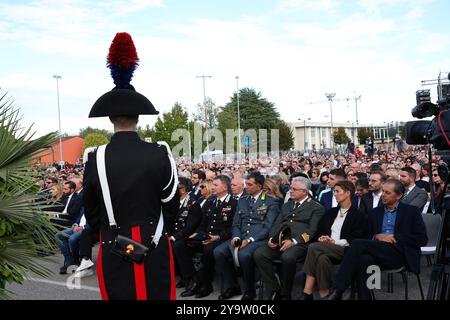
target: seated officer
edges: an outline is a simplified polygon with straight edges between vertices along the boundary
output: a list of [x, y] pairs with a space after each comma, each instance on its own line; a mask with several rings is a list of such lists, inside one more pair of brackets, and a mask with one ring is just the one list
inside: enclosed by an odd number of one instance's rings
[[177, 286], [179, 288], [186, 286], [191, 282], [195, 272], [192, 260], [192, 254], [187, 246], [185, 241], [189, 236], [193, 234], [198, 227], [202, 219], [202, 212], [199, 204], [192, 196], [189, 179], [183, 177], [179, 177], [179, 184], [178, 188], [180, 196], [180, 205], [178, 213], [175, 219], [174, 230], [169, 233], [174, 254], [174, 258], [181, 276], [181, 279]]
[[208, 198], [202, 209], [203, 213], [202, 221], [199, 227], [195, 233], [189, 237], [188, 241], [192, 239], [198, 241], [194, 245], [203, 253], [202, 260], [203, 266], [194, 277], [194, 280], [180, 296], [184, 297], [195, 295], [196, 298], [202, 298], [208, 296], [213, 290], [212, 283], [214, 272], [214, 256], [213, 251], [218, 246], [231, 238], [231, 228], [235, 211], [236, 211], [237, 201], [231, 197], [231, 180], [226, 176], [220, 175], [213, 179], [212, 192], [215, 197]]
[[279, 206], [275, 199], [266, 195], [262, 190], [265, 179], [259, 172], [253, 172], [247, 177], [246, 187], [247, 195], [239, 199], [237, 209], [233, 220], [232, 233], [232, 240], [224, 243], [217, 247], [214, 251], [217, 272], [222, 275], [224, 292], [219, 296], [219, 300], [228, 299], [241, 293], [236, 277], [236, 272], [232, 261], [232, 257], [237, 255], [238, 263], [242, 271], [245, 284], [245, 291], [242, 300], [253, 300], [255, 297], [255, 287], [253, 253], [259, 247], [265, 244], [268, 238], [270, 228], [275, 220], [279, 212]]
[[[311, 186], [309, 179], [302, 177], [296, 177], [292, 179], [290, 191], [290, 200], [282, 206], [281, 211], [270, 231], [270, 238], [266, 245], [257, 249], [254, 254], [254, 259], [257, 266], [266, 285], [275, 292], [275, 299], [282, 299], [286, 300], [290, 299], [296, 270], [296, 262], [305, 258], [308, 244], [313, 239], [317, 232], [319, 223], [325, 212], [324, 207], [310, 198], [309, 193]], [[280, 277], [281, 285], [278, 283], [273, 266], [273, 260], [281, 259], [281, 273]], [[281, 232], [289, 229], [289, 236], [281, 241], [278, 240]]]

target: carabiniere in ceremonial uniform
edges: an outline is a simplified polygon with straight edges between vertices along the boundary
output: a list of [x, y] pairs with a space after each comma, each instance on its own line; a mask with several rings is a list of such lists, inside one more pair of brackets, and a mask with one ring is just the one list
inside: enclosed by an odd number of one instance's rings
[[[126, 33], [118, 33], [112, 42], [108, 57], [108, 62], [116, 87], [99, 98], [92, 107], [89, 117], [109, 117], [115, 126], [115, 133], [108, 144], [89, 154], [85, 168], [84, 185], [84, 197], [85, 215], [89, 225], [99, 231], [101, 241], [97, 263], [97, 272], [101, 296], [105, 300], [124, 300], [175, 299], [174, 264], [170, 241], [164, 233], [172, 228], [179, 204], [177, 188], [178, 182], [175, 163], [166, 144], [148, 143], [140, 139], [135, 129], [140, 114], [158, 114], [150, 101], [144, 96], [136, 91], [129, 82], [139, 60], [130, 35]], [[126, 255], [135, 257], [137, 246], [145, 252], [143, 260], [126, 260]], [[124, 255], [118, 257], [118, 252]]]

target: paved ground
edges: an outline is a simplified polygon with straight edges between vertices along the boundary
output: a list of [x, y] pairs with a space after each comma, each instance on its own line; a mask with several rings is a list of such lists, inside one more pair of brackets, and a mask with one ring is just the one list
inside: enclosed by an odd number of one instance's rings
[[[99, 300], [100, 296], [96, 274], [86, 278], [81, 279], [80, 288], [74, 288], [74, 283], [67, 283], [68, 275], [59, 275], [58, 271], [63, 259], [61, 255], [57, 255], [53, 257], [54, 261], [47, 266], [55, 272], [51, 277], [45, 279], [39, 278], [33, 278], [25, 281], [24, 285], [13, 285], [6, 288], [13, 293], [13, 299], [22, 300]], [[387, 293], [387, 284], [385, 275], [382, 278], [382, 289], [375, 291], [377, 300], [404, 300], [404, 288], [401, 275], [394, 275], [394, 293]], [[409, 300], [419, 300], [420, 296], [417, 281], [415, 276], [411, 274], [409, 277]], [[429, 279], [431, 268], [426, 265], [425, 258], [422, 261], [422, 271], [421, 278], [424, 291], [425, 297], [428, 289]], [[218, 279], [214, 284], [214, 293], [203, 299], [207, 300], [216, 300], [219, 294], [220, 286]], [[300, 282], [297, 278], [294, 285], [293, 298], [299, 297], [301, 291]], [[184, 289], [177, 289], [178, 296]], [[94, 256], [98, 253], [94, 248]], [[236, 297], [237, 301], [241, 297]]]

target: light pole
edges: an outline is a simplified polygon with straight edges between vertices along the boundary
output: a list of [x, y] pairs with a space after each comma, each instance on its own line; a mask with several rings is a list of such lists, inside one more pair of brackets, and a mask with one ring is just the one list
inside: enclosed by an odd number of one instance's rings
[[206, 142], [206, 157], [208, 161], [209, 159], [209, 141], [208, 124], [208, 120], [206, 103], [206, 99], [205, 82], [205, 78], [210, 78], [213, 76], [207, 76], [204, 75], [200, 76], [196, 76], [196, 78], [202, 78], [203, 86], [204, 105], [205, 111], [205, 124]]
[[62, 144], [61, 125], [60, 105], [59, 92], [59, 79], [63, 78], [62, 77], [58, 75], [53, 75], [53, 79], [54, 77], [56, 79], [57, 93], [57, 100], [58, 112], [59, 130], [59, 135], [60, 153], [60, 165], [62, 169], [65, 166], [61, 163], [63, 163]]
[[333, 98], [337, 95], [334, 93], [326, 93], [325, 95], [329, 101], [330, 103], [330, 117], [331, 125], [330, 144], [332, 149], [334, 150], [334, 142], [332, 137], [333, 135], [333, 117], [332, 106]]
[[355, 94], [355, 98], [354, 96], [355, 103], [356, 119], [356, 123], [357, 127], [359, 125], [358, 112], [358, 100], [361, 100], [361, 96], [360, 94], [357, 98], [356, 96], [356, 92]]
[[240, 101], [239, 82], [239, 76], [236, 76], [235, 79], [236, 79], [237, 93], [237, 104], [238, 122], [238, 161], [242, 160], [241, 159], [241, 136], [240, 117]]
[[192, 158], [191, 147], [191, 138], [189, 122], [189, 112], [187, 108], [185, 106], [185, 110], [187, 114], [187, 125], [189, 141], [189, 149], [188, 147], [189, 151], [188, 151], [189, 153], [189, 160], [190, 162]]
[[306, 118], [306, 116], [302, 115], [303, 116], [303, 120], [302, 118], [297, 119], [300, 121], [304, 120], [304, 152], [307, 152], [307, 148], [306, 131], [306, 123], [307, 119], [308, 121], [312, 119], [310, 118]]

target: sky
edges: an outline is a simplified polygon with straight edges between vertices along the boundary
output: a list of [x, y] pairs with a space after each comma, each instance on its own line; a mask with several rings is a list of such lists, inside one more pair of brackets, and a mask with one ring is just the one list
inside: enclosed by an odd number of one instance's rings
[[[238, 86], [253, 88], [276, 106], [283, 120], [290, 122], [306, 117], [319, 122], [328, 120], [330, 109], [325, 93], [336, 93], [333, 109], [333, 122], [355, 122], [355, 103], [350, 98], [361, 95], [358, 105], [359, 123], [379, 124], [385, 121], [411, 121], [411, 110], [415, 103], [415, 91], [422, 88], [431, 89], [433, 100], [437, 99], [435, 86], [421, 87], [421, 80], [436, 79], [440, 72], [450, 72], [450, 0], [173, 0], [48, 0], [40, 1], [0, 0], [0, 92], [13, 98], [23, 117], [25, 125], [33, 123], [38, 136], [58, 129], [57, 93], [55, 75], [60, 75], [59, 88], [62, 132], [74, 135], [86, 126], [113, 129], [107, 118], [88, 119], [89, 111], [95, 100], [114, 86], [106, 65], [106, 57], [112, 40], [117, 32], [129, 32], [132, 36], [141, 62], [132, 81], [137, 91], [147, 96], [161, 113], [169, 111], [177, 101], [191, 113], [196, 112], [196, 104], [203, 102], [203, 85], [199, 75], [206, 75], [206, 94], [219, 106], [226, 105]], [[142, 116], [139, 125], [154, 125], [155, 116]]]

